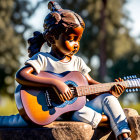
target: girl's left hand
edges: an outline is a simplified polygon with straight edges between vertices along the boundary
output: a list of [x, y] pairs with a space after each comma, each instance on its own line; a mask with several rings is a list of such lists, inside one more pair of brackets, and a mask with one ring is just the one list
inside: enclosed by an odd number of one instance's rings
[[[122, 84], [118, 84], [116, 85], [115, 85], [111, 88], [110, 93], [116, 97], [118, 98], [121, 94], [125, 91], [126, 87], [121, 85]], [[114, 80], [116, 81], [114, 82], [120, 82], [125, 81], [123, 79], [119, 78]]]

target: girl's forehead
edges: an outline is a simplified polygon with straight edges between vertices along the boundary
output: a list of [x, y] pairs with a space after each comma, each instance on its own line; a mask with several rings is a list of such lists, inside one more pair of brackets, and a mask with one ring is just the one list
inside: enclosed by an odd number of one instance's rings
[[68, 35], [74, 34], [72, 35], [82, 36], [84, 30], [82, 26], [77, 26], [79, 27], [73, 28], [68, 29], [66, 33], [63, 34]]

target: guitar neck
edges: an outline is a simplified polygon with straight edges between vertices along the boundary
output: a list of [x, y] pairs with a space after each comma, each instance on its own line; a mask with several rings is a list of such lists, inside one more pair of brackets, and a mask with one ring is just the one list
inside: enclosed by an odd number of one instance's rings
[[95, 94], [99, 93], [108, 92], [109, 92], [112, 87], [113, 86], [117, 84], [119, 84], [126, 87], [127, 88], [129, 88], [129, 83], [126, 81], [122, 81], [124, 82], [114, 82], [108, 83], [98, 84], [86, 86], [82, 86], [76, 87], [76, 92], [78, 93], [76, 93], [78, 97], [83, 96]]

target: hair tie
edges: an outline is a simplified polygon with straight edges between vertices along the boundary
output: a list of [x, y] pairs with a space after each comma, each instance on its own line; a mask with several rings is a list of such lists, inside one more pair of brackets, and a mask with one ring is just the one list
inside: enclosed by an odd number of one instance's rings
[[60, 5], [56, 2], [54, 1], [50, 1], [48, 4], [48, 9], [53, 12], [56, 11], [61, 11], [62, 9]]

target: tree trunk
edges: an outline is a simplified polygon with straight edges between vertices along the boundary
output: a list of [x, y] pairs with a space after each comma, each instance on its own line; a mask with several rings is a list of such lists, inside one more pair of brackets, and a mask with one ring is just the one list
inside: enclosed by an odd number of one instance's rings
[[102, 5], [103, 3], [101, 11], [101, 23], [100, 38], [101, 36], [100, 40], [99, 45], [100, 43], [99, 48], [100, 61], [99, 74], [99, 79], [102, 81], [104, 81], [104, 77], [106, 76], [106, 32], [105, 17], [105, 12], [107, 1], [108, 0], [102, 0]]

